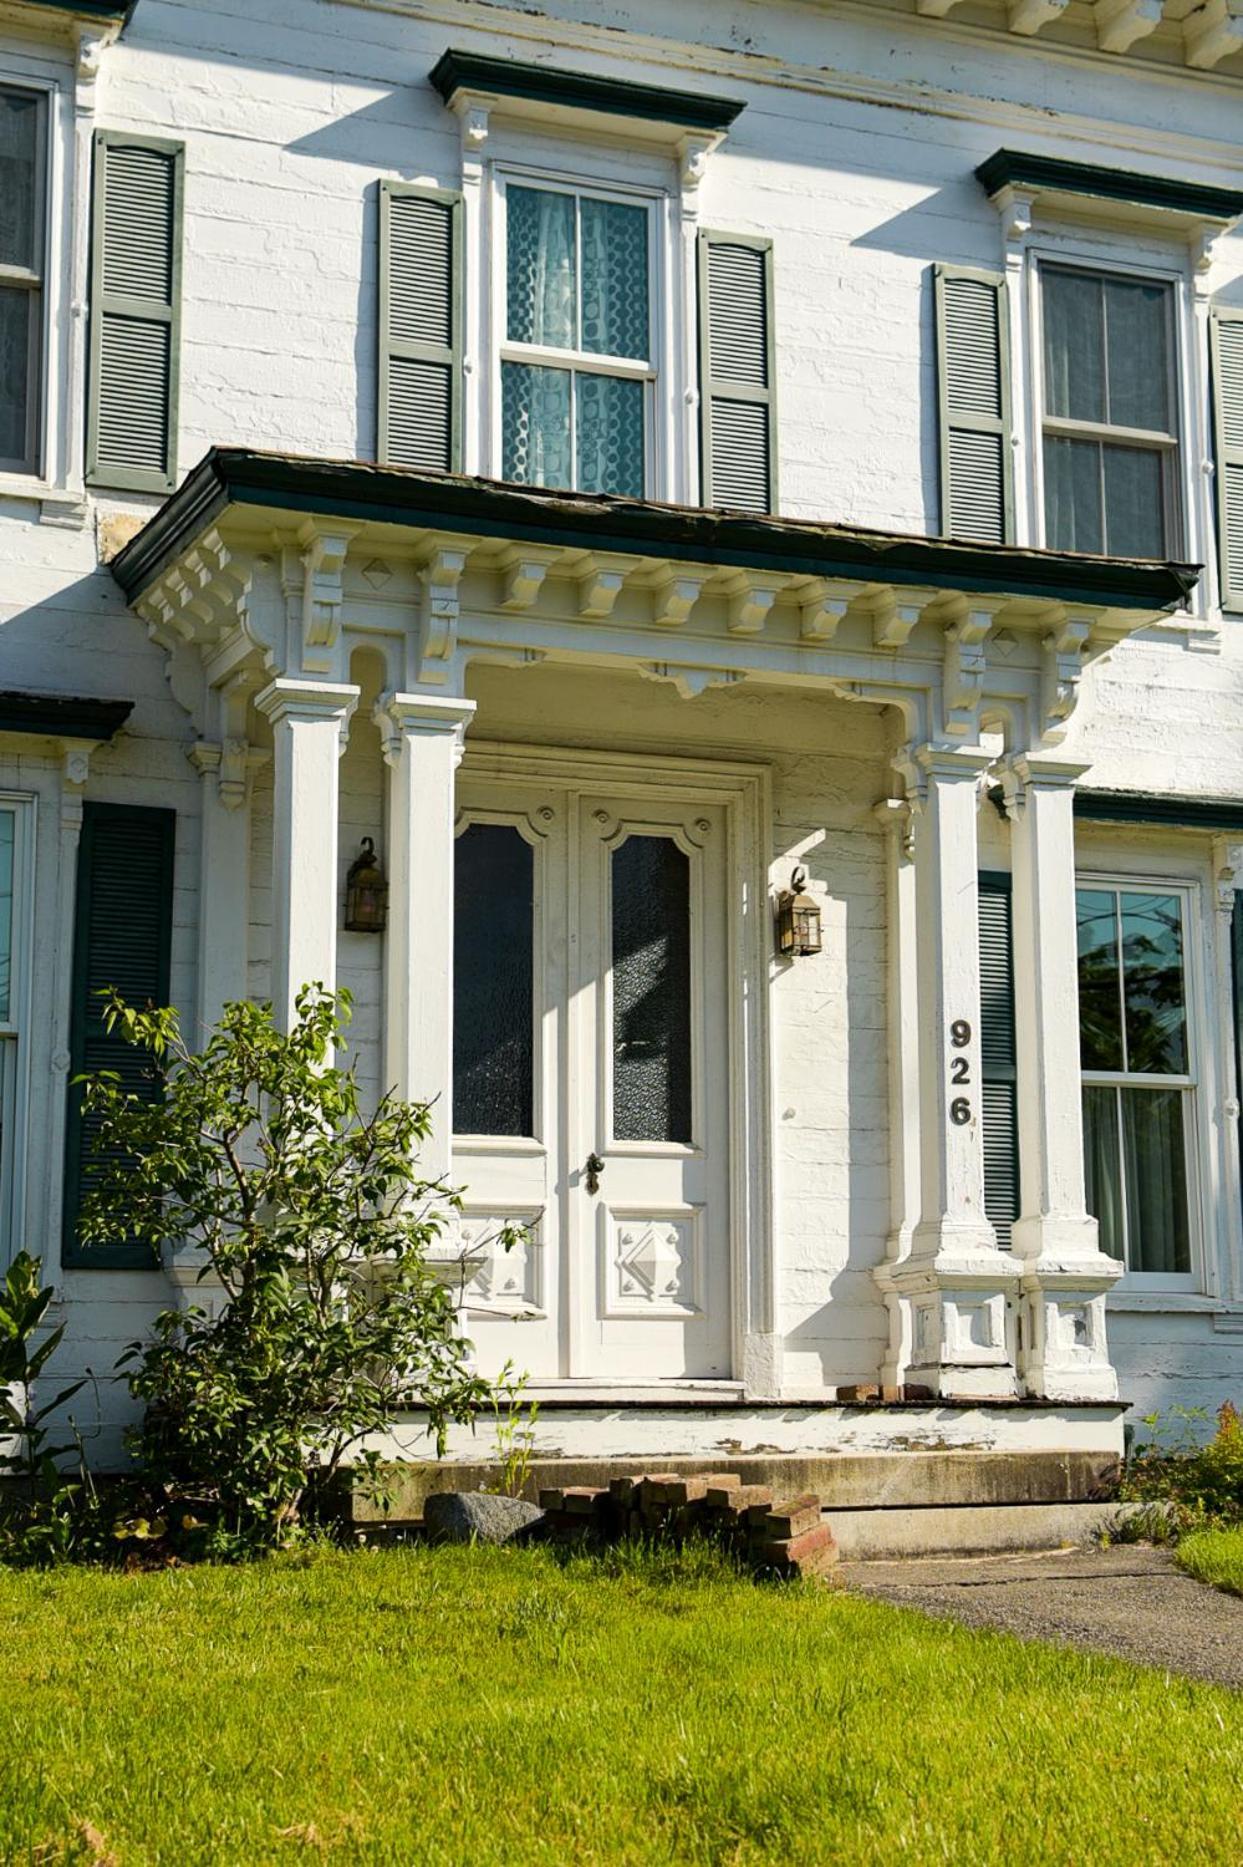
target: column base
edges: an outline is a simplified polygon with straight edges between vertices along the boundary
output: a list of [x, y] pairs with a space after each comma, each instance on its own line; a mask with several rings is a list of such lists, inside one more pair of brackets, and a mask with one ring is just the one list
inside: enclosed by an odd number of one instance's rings
[[1025, 1390], [1029, 1395], [1056, 1400], [1116, 1400], [1119, 1396], [1117, 1375], [1109, 1357], [1106, 1326], [1106, 1296], [1123, 1269], [1119, 1264], [1098, 1254], [1096, 1261], [1074, 1266], [1039, 1261], [1025, 1268], [1019, 1310], [1019, 1368]]
[[878, 1267], [877, 1276], [890, 1315], [890, 1348], [884, 1367], [884, 1384], [903, 1388], [910, 1397], [964, 1401], [1012, 1399], [1021, 1393], [1017, 1364], [1016, 1307], [1021, 1268], [979, 1233], [948, 1238], [937, 1232], [942, 1248], [932, 1253], [920, 1250], [920, 1232], [916, 1230], [914, 1255], [902, 1263]]

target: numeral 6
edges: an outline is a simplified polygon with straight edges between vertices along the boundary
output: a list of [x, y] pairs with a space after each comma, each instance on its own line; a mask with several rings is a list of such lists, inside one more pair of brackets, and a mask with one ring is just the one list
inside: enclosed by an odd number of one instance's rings
[[951, 1102], [949, 1111], [951, 1120], [955, 1125], [965, 1125], [970, 1122], [972, 1115], [971, 1105], [967, 1097], [956, 1097]]

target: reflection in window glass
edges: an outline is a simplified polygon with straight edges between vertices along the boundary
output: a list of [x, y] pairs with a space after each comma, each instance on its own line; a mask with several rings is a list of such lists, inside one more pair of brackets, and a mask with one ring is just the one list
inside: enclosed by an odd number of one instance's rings
[[617, 1139], [690, 1143], [692, 1134], [690, 971], [690, 870], [688, 857], [669, 838], [640, 835], [630, 837], [612, 853], [613, 1134]]
[[455, 862], [453, 1129], [460, 1134], [531, 1136], [533, 1132], [533, 951], [534, 851], [516, 829], [509, 825], [471, 824], [457, 840]]
[[1131, 1272], [1183, 1275], [1191, 1270], [1187, 1159], [1190, 1093], [1182, 898], [1174, 892], [1097, 886], [1078, 890], [1079, 989], [1087, 1204], [1100, 1226], [1102, 1250], [1124, 1261]]

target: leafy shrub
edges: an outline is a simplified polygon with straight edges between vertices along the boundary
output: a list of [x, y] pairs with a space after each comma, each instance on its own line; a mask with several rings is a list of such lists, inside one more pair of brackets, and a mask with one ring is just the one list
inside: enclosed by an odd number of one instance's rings
[[[1167, 1426], [1155, 1413], [1142, 1422], [1154, 1437], [1138, 1447], [1127, 1467], [1121, 1490], [1122, 1498], [1159, 1506], [1169, 1533], [1179, 1536], [1204, 1527], [1243, 1525], [1243, 1416], [1229, 1400], [1218, 1409], [1216, 1430], [1208, 1442], [1198, 1442], [1193, 1431], [1208, 1418], [1202, 1409], [1173, 1409], [1174, 1428]], [[1145, 1527], [1156, 1528], [1156, 1512], [1143, 1516]]]
[[280, 1032], [268, 1006], [232, 1003], [201, 1054], [188, 1050], [172, 1009], [137, 1010], [110, 993], [105, 1021], [149, 1054], [163, 1091], [153, 1102], [127, 1095], [109, 1073], [86, 1082], [85, 1107], [100, 1120], [95, 1169], [80, 1228], [85, 1248], [135, 1240], [157, 1250], [170, 1239], [196, 1251], [218, 1287], [211, 1303], [161, 1313], [151, 1342], [133, 1344], [123, 1359], [131, 1391], [146, 1408], [130, 1442], [176, 1522], [206, 1540], [212, 1553], [234, 1555], [287, 1544], [303, 1532], [311, 1488], [327, 1486], [347, 1458], [378, 1488], [380, 1457], [362, 1445], [410, 1407], [424, 1409], [439, 1450], [452, 1421], [472, 1421], [492, 1390], [470, 1367], [450, 1291], [427, 1259], [459, 1200], [442, 1184], [421, 1179], [415, 1157], [430, 1130], [429, 1108], [386, 1095], [373, 1116], [363, 1116], [354, 1074], [333, 1066], [350, 1000], [313, 986], [300, 993], [293, 1029]]
[[[64, 1324], [42, 1334], [55, 1289], [40, 1284], [41, 1261], [24, 1251], [15, 1256], [0, 1287], [0, 1423], [10, 1434], [12, 1450], [0, 1452], [0, 1469], [8, 1474], [0, 1520], [0, 1559], [12, 1563], [44, 1564], [98, 1552], [107, 1534], [98, 1497], [86, 1465], [80, 1436], [71, 1418], [56, 1432], [48, 1422], [86, 1386], [85, 1379], [74, 1380], [46, 1399], [40, 1399], [40, 1387], [46, 1368], [63, 1340]], [[70, 1452], [77, 1453], [75, 1466], [63, 1471], [59, 1462]]]

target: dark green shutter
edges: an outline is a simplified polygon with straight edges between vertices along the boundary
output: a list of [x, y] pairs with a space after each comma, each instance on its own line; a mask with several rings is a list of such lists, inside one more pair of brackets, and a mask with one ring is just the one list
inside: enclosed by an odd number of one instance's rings
[[957, 539], [995, 543], [1014, 542], [1008, 311], [1004, 275], [938, 264], [934, 271], [935, 326], [938, 381], [941, 533]]
[[379, 331], [378, 458], [381, 463], [439, 471], [460, 471], [462, 466], [462, 203], [460, 195], [383, 180], [379, 190]]
[[1223, 609], [1243, 610], [1243, 310], [1214, 309], [1211, 317], [1212, 379], [1215, 442], [1221, 600]]
[[[159, 1092], [149, 1056], [105, 1031], [99, 991], [114, 985], [131, 1004], [168, 1003], [175, 818], [174, 811], [87, 802], [84, 811], [78, 862], [70, 1036], [71, 1076], [107, 1069], [117, 1073], [125, 1090], [149, 1100]], [[152, 1260], [143, 1246], [124, 1245], [86, 1250], [77, 1241], [77, 1216], [88, 1184], [95, 1121], [83, 1115], [81, 1090], [70, 1082], [67, 1126], [62, 1262], [71, 1266], [144, 1266]]]
[[777, 509], [777, 456], [772, 242], [706, 231], [700, 233], [698, 275], [700, 336], [702, 505], [764, 513]]
[[[1243, 1091], [1243, 891], [1236, 891], [1232, 917], [1232, 955], [1233, 1011], [1236, 1069], [1236, 1095]], [[1236, 1123], [1236, 1146], [1243, 1147], [1243, 1138]]]
[[163, 493], [175, 485], [177, 424], [184, 152], [181, 145], [102, 130], [95, 136], [86, 476], [91, 484]]
[[979, 941], [981, 996], [982, 1125], [986, 1213], [1003, 1247], [1010, 1246], [1012, 1226], [1020, 1211], [1011, 886], [1010, 875], [990, 872], [979, 875]]

